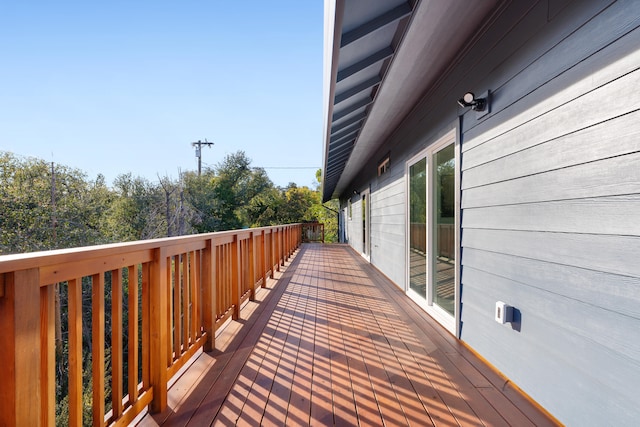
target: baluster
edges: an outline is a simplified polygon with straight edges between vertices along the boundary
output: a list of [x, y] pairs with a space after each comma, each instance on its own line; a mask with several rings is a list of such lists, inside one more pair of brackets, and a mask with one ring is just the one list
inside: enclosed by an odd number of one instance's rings
[[93, 414], [93, 426], [104, 425], [105, 403], [104, 395], [105, 385], [105, 348], [104, 336], [105, 334], [105, 286], [104, 273], [92, 275], [92, 376]]
[[123, 386], [122, 368], [123, 366], [122, 360], [123, 350], [123, 332], [122, 328], [123, 318], [122, 297], [123, 293], [122, 288], [122, 269], [116, 269], [111, 272], [112, 302], [111, 329], [112, 329], [111, 348], [112, 401], [112, 407], [114, 419], [118, 419], [122, 414]]
[[128, 391], [130, 404], [133, 405], [138, 399], [138, 318], [138, 290], [139, 286], [138, 273], [138, 265], [128, 267]]

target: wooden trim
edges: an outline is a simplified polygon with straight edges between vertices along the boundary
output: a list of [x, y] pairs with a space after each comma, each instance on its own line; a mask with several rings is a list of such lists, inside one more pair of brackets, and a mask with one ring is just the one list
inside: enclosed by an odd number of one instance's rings
[[[476, 358], [480, 361], [482, 365], [473, 364], [480, 370], [487, 369], [500, 380], [498, 381], [492, 380], [491, 375], [485, 375], [491, 383], [498, 387], [506, 394], [513, 394], [518, 398], [524, 399], [529, 404], [542, 413], [558, 426], [564, 425], [542, 406], [508, 378], [492, 364], [477, 352], [464, 341], [457, 338], [454, 339], [459, 343]], [[509, 389], [514, 390], [510, 393]]]
[[217, 318], [215, 323], [215, 327], [216, 331], [230, 318], [232, 318], [235, 307], [231, 307], [231, 308]]
[[206, 340], [207, 339], [203, 338], [197, 341], [184, 352], [167, 370], [168, 378], [172, 378], [191, 358], [200, 348], [202, 348]]
[[152, 259], [152, 255], [151, 251], [147, 251], [125, 254], [116, 254], [105, 257], [74, 261], [61, 264], [57, 264], [47, 265], [40, 268], [40, 285], [45, 286], [52, 283], [57, 283], [91, 275], [97, 272], [104, 272], [114, 270], [124, 266], [138, 264], [148, 262]]
[[115, 420], [113, 425], [117, 427], [128, 426], [136, 417], [139, 414], [152, 402], [154, 393], [153, 392], [153, 387], [143, 393], [138, 400], [135, 401], [127, 408], [119, 419]]

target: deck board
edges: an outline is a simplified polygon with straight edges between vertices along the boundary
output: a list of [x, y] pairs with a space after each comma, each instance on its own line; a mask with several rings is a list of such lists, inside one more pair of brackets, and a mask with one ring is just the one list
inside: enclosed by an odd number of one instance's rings
[[193, 365], [169, 390], [170, 407], [162, 413], [145, 416], [139, 425], [372, 425], [430, 425], [441, 426], [464, 425], [554, 425], [553, 421], [421, 310], [379, 272], [344, 245], [304, 244], [280, 275], [278, 282], [271, 281], [242, 312], [242, 329], [234, 321], [217, 340], [222, 349], [211, 353], [202, 353]]

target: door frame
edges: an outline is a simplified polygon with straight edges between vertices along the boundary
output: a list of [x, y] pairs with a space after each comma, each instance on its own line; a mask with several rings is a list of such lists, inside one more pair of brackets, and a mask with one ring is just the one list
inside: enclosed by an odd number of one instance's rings
[[371, 260], [371, 201], [370, 190], [371, 189], [367, 188], [361, 191], [361, 212], [363, 240], [362, 245], [362, 256], [369, 261]]
[[[455, 126], [418, 153], [408, 159], [405, 163], [405, 220], [406, 224], [405, 235], [405, 293], [432, 317], [452, 334], [459, 338], [461, 301], [460, 268], [460, 221], [461, 215], [460, 200], [461, 188], [459, 127]], [[453, 316], [445, 310], [433, 303], [433, 290], [432, 281], [435, 265], [432, 256], [434, 246], [433, 235], [434, 220], [433, 191], [433, 179], [434, 175], [432, 167], [435, 154], [452, 143], [454, 144], [455, 172], [455, 205], [454, 234], [455, 257], [454, 268], [454, 312]], [[426, 227], [427, 233], [427, 296], [426, 300], [410, 288], [410, 217], [409, 213], [410, 183], [409, 175], [410, 167], [423, 158], [427, 158], [427, 184], [426, 188], [427, 196], [427, 223]]]

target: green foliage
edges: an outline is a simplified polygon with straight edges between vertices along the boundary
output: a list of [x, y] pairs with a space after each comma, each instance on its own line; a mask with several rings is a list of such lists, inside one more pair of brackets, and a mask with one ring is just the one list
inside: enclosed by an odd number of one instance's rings
[[[335, 241], [337, 234], [336, 200], [322, 206], [319, 188], [298, 187], [291, 182], [286, 188], [275, 187], [263, 168], [251, 168], [251, 161], [243, 151], [228, 156], [212, 169], [205, 169], [200, 177], [194, 172], [183, 173], [177, 181], [166, 177], [155, 183], [130, 173], [119, 175], [110, 189], [100, 175], [93, 182], [78, 170], [32, 158], [20, 158], [10, 153], [0, 152], [0, 254], [16, 253], [146, 239], [177, 235], [300, 222], [324, 222], [326, 241]], [[67, 425], [69, 412], [68, 389], [68, 302], [68, 287], [66, 283], [56, 285], [57, 300], [56, 321], [56, 403], [57, 425]], [[83, 330], [83, 423], [91, 423], [91, 279], [85, 276], [82, 280]], [[106, 324], [105, 347], [111, 347], [111, 272], [105, 278], [105, 318]], [[123, 309], [125, 313], [123, 329], [126, 334], [128, 279], [126, 270], [123, 279]], [[109, 351], [106, 352], [106, 376], [110, 377]], [[106, 398], [112, 394], [107, 385]], [[126, 336], [124, 352], [128, 352]]]
[[109, 192], [100, 178], [93, 182], [88, 181], [81, 171], [59, 165], [55, 165], [33, 158], [21, 159], [9, 153], [0, 153], [0, 254], [82, 246], [105, 242], [105, 237], [102, 233], [102, 220], [111, 200]]

